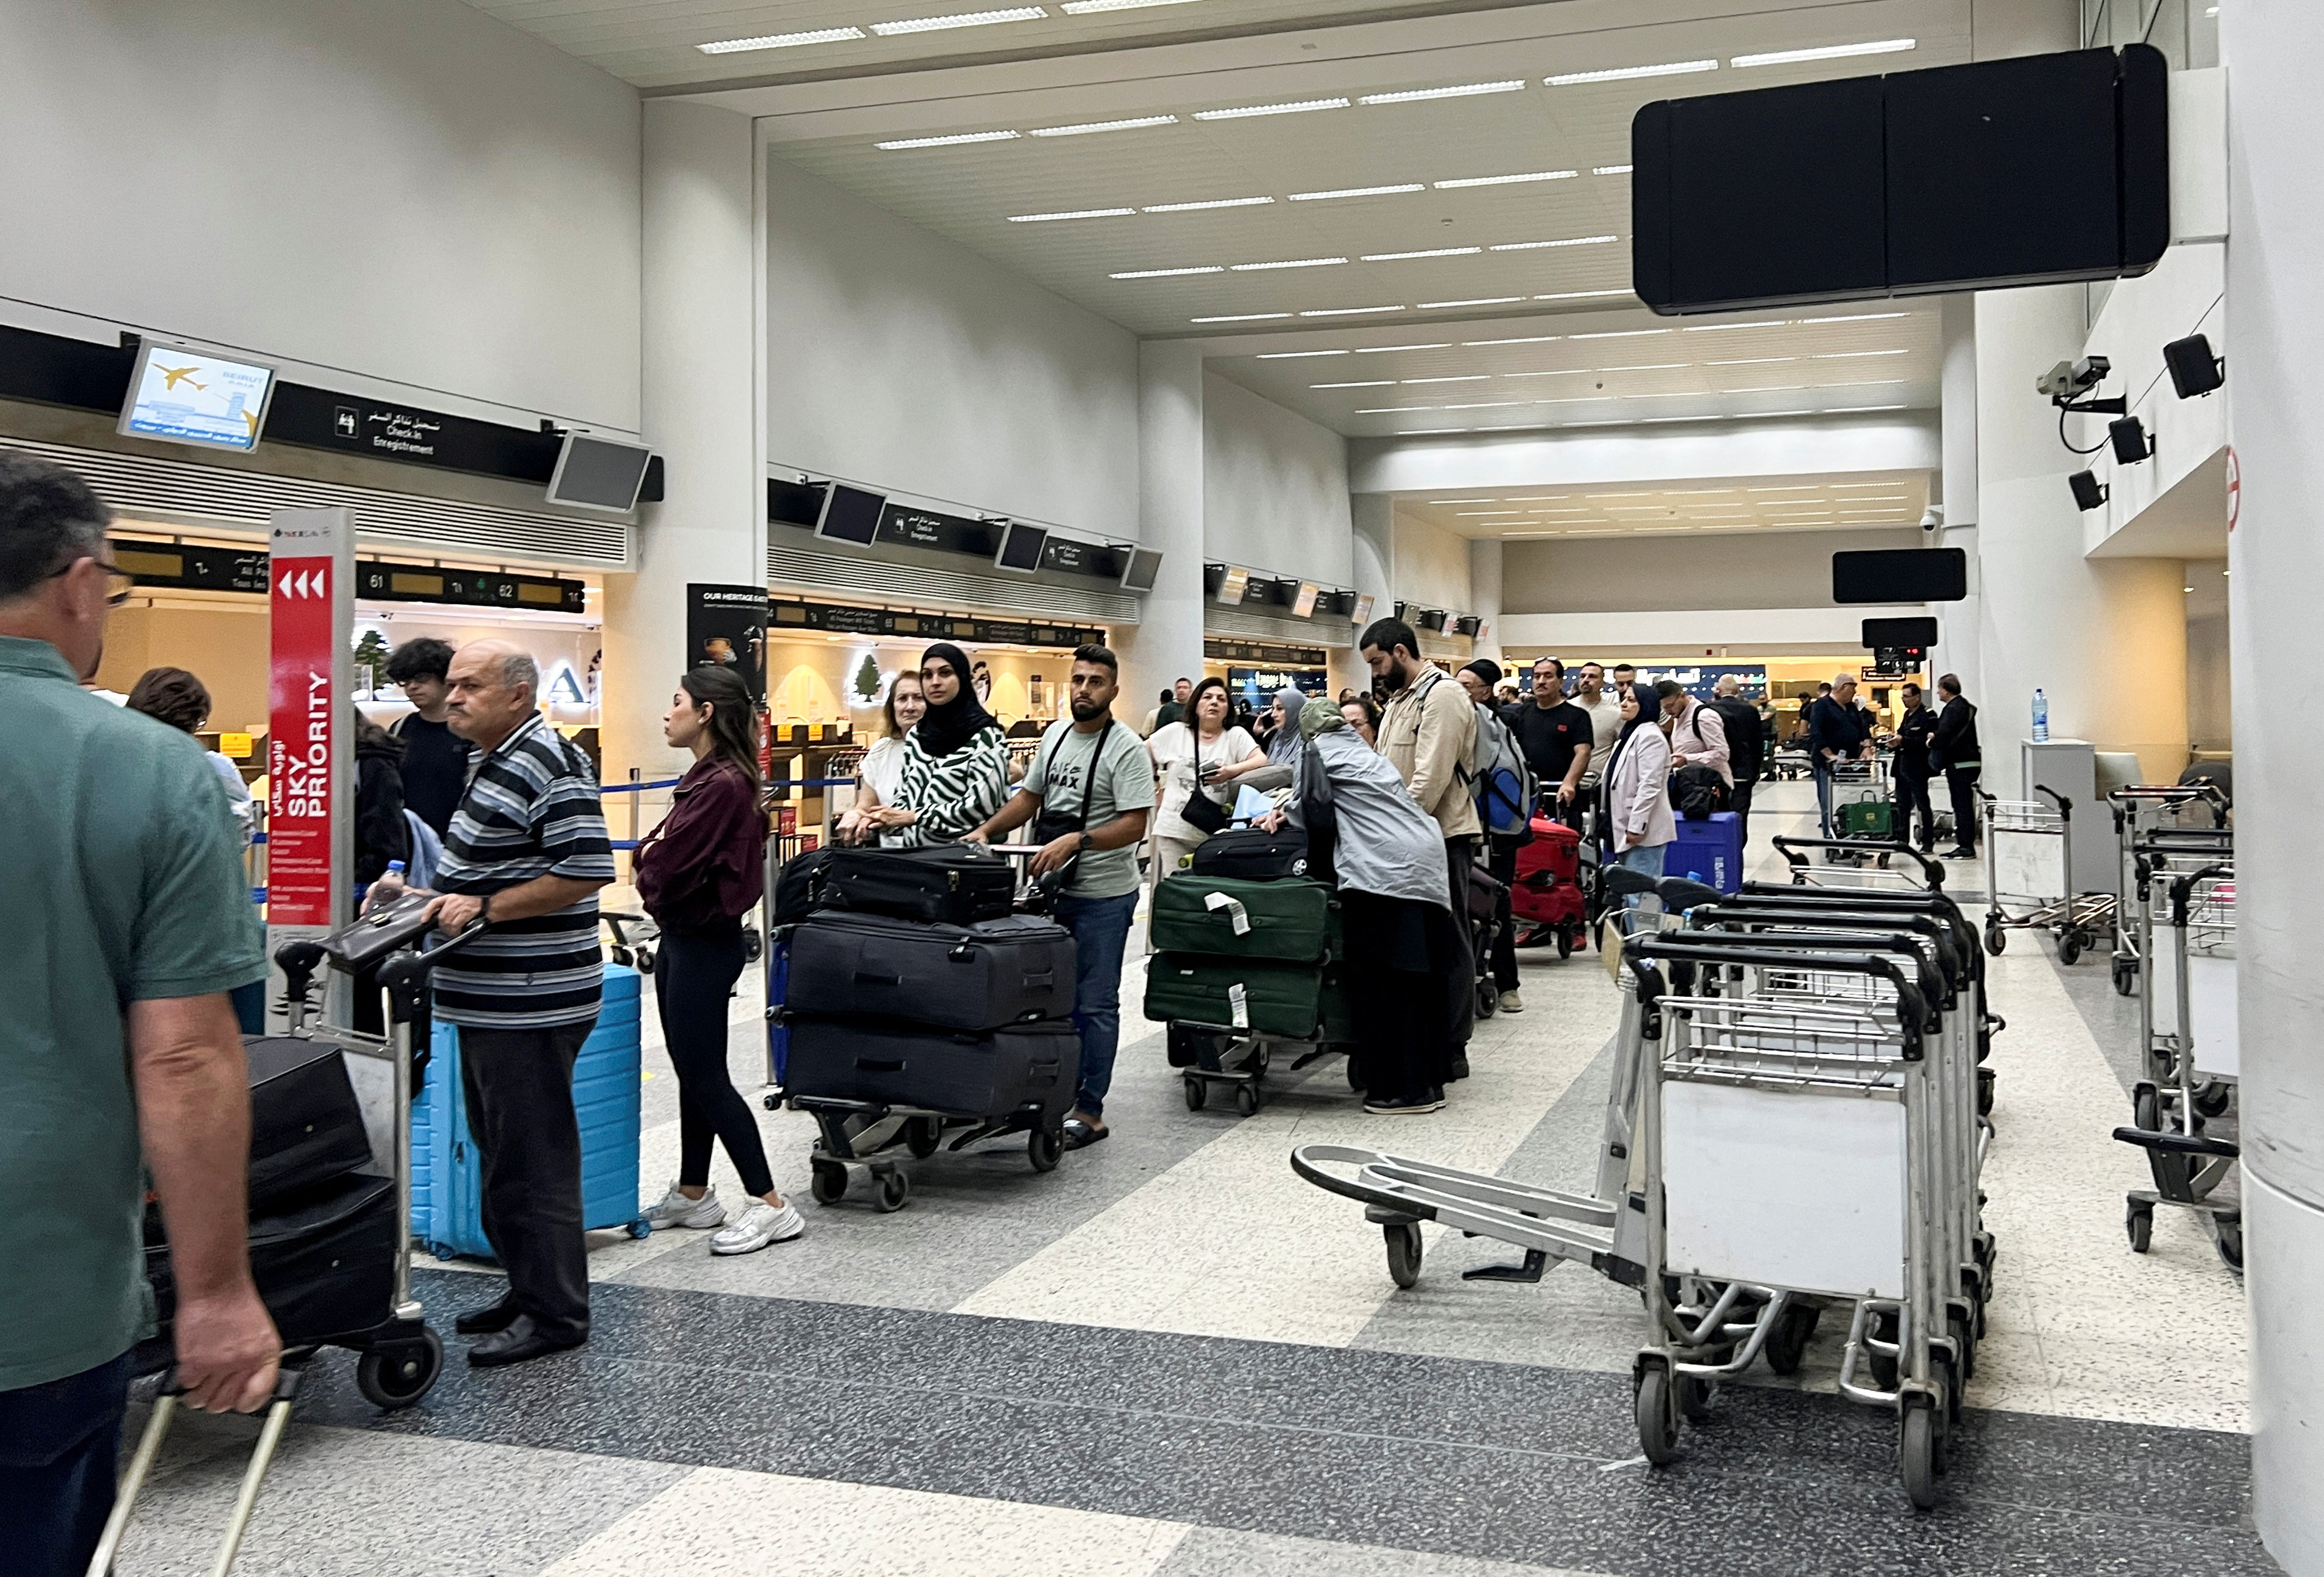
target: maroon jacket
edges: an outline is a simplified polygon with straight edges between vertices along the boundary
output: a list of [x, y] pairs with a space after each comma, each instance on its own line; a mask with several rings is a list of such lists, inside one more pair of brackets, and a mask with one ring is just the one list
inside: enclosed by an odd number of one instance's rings
[[750, 784], [740, 770], [713, 756], [688, 769], [674, 790], [671, 811], [635, 852], [634, 881], [643, 908], [667, 930], [689, 932], [742, 917], [759, 903], [763, 889], [763, 862], [767, 826]]

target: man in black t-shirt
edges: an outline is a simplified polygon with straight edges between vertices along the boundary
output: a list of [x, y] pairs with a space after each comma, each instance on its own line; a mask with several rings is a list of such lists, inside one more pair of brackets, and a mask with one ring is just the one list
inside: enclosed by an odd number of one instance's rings
[[451, 732], [447, 720], [447, 672], [455, 650], [447, 642], [424, 637], [406, 642], [391, 655], [387, 674], [418, 710], [399, 720], [392, 731], [405, 745], [401, 770], [405, 807], [443, 837], [466, 791], [473, 745]]
[[1532, 696], [1505, 715], [1555, 817], [1569, 825], [1578, 825], [1582, 805], [1577, 787], [1589, 768], [1593, 741], [1593, 722], [1589, 713], [1565, 699], [1563, 663], [1555, 658], [1543, 657], [1532, 666]]
[[1748, 845], [1749, 811], [1753, 790], [1764, 770], [1766, 739], [1757, 706], [1739, 699], [1739, 682], [1733, 675], [1722, 675], [1714, 684], [1714, 698], [1707, 704], [1720, 716], [1725, 733], [1733, 783], [1730, 808], [1738, 815], [1741, 842]]

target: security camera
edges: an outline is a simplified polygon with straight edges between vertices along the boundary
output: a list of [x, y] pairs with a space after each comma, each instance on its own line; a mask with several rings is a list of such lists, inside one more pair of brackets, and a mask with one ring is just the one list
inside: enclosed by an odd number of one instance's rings
[[2036, 380], [2037, 392], [2061, 402], [2077, 398], [2101, 383], [2110, 373], [2110, 361], [2103, 355], [2091, 355], [2074, 361], [2061, 361]]
[[2108, 486], [2097, 481], [2093, 472], [2086, 470], [2070, 475], [2068, 481], [2078, 509], [2086, 512], [2098, 509], [2107, 502], [2111, 491]]
[[1944, 517], [1944, 506], [1941, 503], [1932, 503], [1926, 507], [1920, 523], [1921, 528], [1925, 532], [1933, 534], [1942, 527]]
[[2126, 466], [2140, 463], [2151, 457], [2154, 451], [2139, 418], [2135, 416], [2126, 416], [2108, 424], [2108, 437], [2117, 463]]

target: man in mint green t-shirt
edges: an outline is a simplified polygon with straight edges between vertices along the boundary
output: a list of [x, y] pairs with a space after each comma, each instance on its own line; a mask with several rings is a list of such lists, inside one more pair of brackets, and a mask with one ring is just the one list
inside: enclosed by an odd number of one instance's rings
[[1126, 942], [1141, 884], [1136, 856], [1156, 795], [1152, 759], [1134, 732], [1113, 718], [1111, 710], [1118, 691], [1118, 660], [1111, 650], [1092, 643], [1075, 650], [1069, 685], [1071, 718], [1050, 724], [1020, 787], [993, 816], [963, 841], [985, 841], [1039, 816], [1044, 847], [1030, 864], [1037, 878], [1071, 866], [1053, 916], [1074, 936], [1076, 962], [1075, 1025], [1082, 1042], [1075, 1110], [1065, 1125], [1065, 1148], [1079, 1148], [1108, 1136], [1102, 1111], [1118, 1048], [1120, 981]]
[[11, 1237], [0, 1313], [0, 1565], [23, 1577], [81, 1577], [111, 1507], [131, 1349], [152, 1323], [141, 1249], [145, 1173], [150, 1171], [171, 1247], [177, 1373], [197, 1407], [250, 1411], [263, 1404], [273, 1386], [280, 1343], [251, 1280], [245, 1244], [249, 1094], [238, 1026], [226, 992], [264, 975], [242, 861], [220, 780], [194, 737], [81, 690], [102, 655], [106, 614], [131, 583], [109, 560], [107, 510], [75, 475], [0, 447], [0, 801], [9, 808], [0, 908], [18, 929], [0, 957], [0, 1204]]

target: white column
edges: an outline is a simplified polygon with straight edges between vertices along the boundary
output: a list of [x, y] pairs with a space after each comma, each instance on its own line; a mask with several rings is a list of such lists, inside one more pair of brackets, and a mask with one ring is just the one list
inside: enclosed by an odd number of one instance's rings
[[[1391, 616], [1395, 599], [1392, 498], [1383, 493], [1359, 493], [1351, 495], [1351, 581], [1359, 595], [1373, 598], [1372, 619]], [[1347, 652], [1345, 677], [1334, 672], [1335, 686], [1368, 691], [1373, 680], [1359, 650], [1351, 643]], [[1358, 627], [1353, 635], [1359, 640], [1362, 631]]]
[[1140, 540], [1164, 555], [1156, 586], [1145, 600], [1140, 624], [1114, 633], [1123, 667], [1121, 715], [1139, 720], [1177, 677], [1199, 678], [1202, 673], [1204, 625], [1204, 492], [1203, 359], [1199, 347], [1182, 342], [1147, 342], [1139, 350]]
[[2227, 388], [2243, 504], [2230, 540], [2229, 623], [2236, 750], [2241, 1132], [2251, 1333], [2255, 1521], [2268, 1550], [2292, 1577], [2324, 1574], [2324, 1355], [2315, 1333], [2315, 1310], [2324, 1306], [2324, 1058], [2318, 1056], [2317, 1026], [2324, 1021], [2324, 978], [2315, 967], [2314, 893], [2324, 878], [2324, 846], [2312, 827], [2318, 780], [2324, 776], [2324, 738], [2286, 713], [2282, 698], [2313, 666], [2324, 546], [2314, 522], [2314, 501], [2324, 494], [2324, 457], [2315, 437], [2324, 425], [2324, 307], [2313, 281], [2324, 261], [2324, 207], [2316, 200], [2315, 148], [2324, 144], [2324, 105], [2313, 87], [2324, 67], [2324, 39], [2310, 0], [2228, 0], [2219, 20], [2227, 69], [2231, 235], [2227, 246]]
[[1932, 606], [1940, 626], [1940, 641], [1929, 657], [1930, 683], [1949, 671], [1958, 677], [1969, 696], [1984, 695], [1978, 636], [1981, 621], [1979, 590], [1977, 346], [1975, 296], [1959, 293], [1944, 298], [1941, 308], [1943, 355], [1941, 379], [1942, 529], [1923, 540], [1932, 545], [1962, 549], [1969, 562], [1969, 596], [1959, 603]]
[[2080, 355], [2084, 332], [2080, 286], [1984, 292], [1977, 299], [1979, 643], [1981, 742], [1988, 788], [2005, 798], [2022, 798], [2017, 742], [2030, 733], [2032, 693], [2039, 686], [2046, 694], [2051, 737], [2088, 739], [2103, 750], [2137, 752], [2146, 777], [2174, 778], [2186, 760], [2184, 597], [2180, 565], [2165, 559], [2085, 559], [2080, 521], [2065, 478], [2086, 464], [2058, 442], [2053, 410], [2034, 388], [2035, 376], [2057, 361]]
[[1475, 539], [1469, 542], [1470, 604], [1465, 610], [1482, 619], [1480, 634], [1473, 642], [1473, 656], [1502, 660], [1500, 631], [1504, 554], [1504, 544], [1499, 539]]
[[617, 784], [637, 765], [650, 779], [684, 764], [662, 742], [659, 721], [684, 666], [687, 584], [765, 585], [766, 506], [756, 189], [752, 122], [732, 110], [669, 100], [649, 100], [643, 114], [642, 434], [668, 465], [667, 499], [643, 508], [637, 573], [609, 577], [604, 632], [604, 728], [606, 780]]

